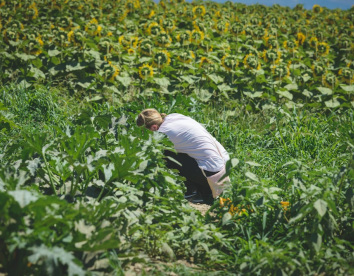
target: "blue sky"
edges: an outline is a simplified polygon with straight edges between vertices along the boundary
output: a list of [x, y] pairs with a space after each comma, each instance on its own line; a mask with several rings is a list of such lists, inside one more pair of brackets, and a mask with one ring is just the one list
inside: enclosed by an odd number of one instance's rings
[[[296, 6], [298, 4], [303, 4], [305, 9], [312, 9], [313, 5], [317, 4], [321, 6], [326, 7], [330, 9], [334, 9], [339, 8], [343, 10], [346, 10], [350, 8], [354, 5], [354, 0], [236, 0], [238, 1], [230, 0], [234, 2], [243, 3], [248, 5], [257, 4], [261, 4], [265, 5], [270, 6], [274, 4], [278, 4], [282, 6], [288, 6], [292, 8]], [[213, 2], [217, 2], [222, 3], [228, 1], [226, 0], [212, 0]], [[190, 2], [190, 0], [187, 1]]]

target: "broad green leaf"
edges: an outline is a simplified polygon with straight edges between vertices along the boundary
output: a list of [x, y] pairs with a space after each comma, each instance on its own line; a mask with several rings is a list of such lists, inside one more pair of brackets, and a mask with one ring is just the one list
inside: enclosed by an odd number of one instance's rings
[[149, 63], [151, 61], [151, 57], [142, 57], [139, 59], [139, 63]]
[[321, 199], [319, 199], [314, 203], [314, 207], [317, 211], [320, 216], [323, 217], [327, 211], [327, 202]]
[[291, 224], [301, 219], [304, 215], [301, 213], [299, 213], [299, 214], [294, 217], [293, 217], [289, 220], [289, 224]]
[[259, 181], [258, 177], [253, 173], [249, 171], [248, 170], [245, 174], [245, 176], [252, 180], [253, 180], [257, 182]]
[[48, 55], [51, 57], [59, 55], [61, 52], [56, 49], [52, 49], [54, 50], [48, 50]]
[[62, 248], [56, 246], [49, 248], [43, 244], [38, 247], [32, 247], [28, 249], [34, 253], [28, 257], [29, 262], [35, 264], [43, 260], [48, 260], [44, 262], [46, 271], [48, 275], [50, 274], [58, 268], [56, 264], [59, 262], [65, 266], [67, 266], [67, 275], [72, 276], [76, 275], [77, 276], [82, 276], [86, 275], [85, 271], [79, 266], [74, 262], [75, 258], [72, 254], [66, 251]]
[[66, 64], [66, 71], [69, 72], [81, 70], [87, 68], [85, 67], [87, 66], [82, 64], [78, 62], [76, 63], [72, 63]]
[[325, 101], [325, 105], [330, 108], [335, 108], [340, 106], [340, 102], [336, 99], [338, 98], [334, 98], [328, 101]]
[[88, 88], [92, 85], [92, 83], [88, 81], [78, 81], [77, 84], [78, 85], [83, 88], [87, 89]]
[[354, 92], [354, 85], [340, 85], [341, 88], [347, 92]]
[[31, 175], [33, 176], [35, 175], [35, 171], [36, 171], [40, 164], [40, 159], [38, 158], [36, 158], [32, 160], [27, 160], [26, 163], [28, 164], [27, 167]]
[[84, 53], [87, 54], [87, 55], [92, 57], [96, 60], [101, 60], [100, 54], [99, 52], [92, 49]]
[[101, 95], [97, 95], [91, 98], [87, 97], [85, 97], [85, 98], [87, 102], [93, 102], [102, 100], [103, 98]]
[[33, 73], [33, 77], [37, 79], [41, 78], [45, 79], [45, 75], [42, 71], [35, 67], [33, 67], [29, 70]]
[[173, 251], [169, 245], [165, 242], [163, 242], [161, 248], [161, 250], [165, 257], [166, 256], [167, 256], [169, 260], [173, 260], [175, 259], [175, 255]]
[[321, 248], [322, 242], [322, 237], [321, 235], [317, 233], [313, 233], [311, 237], [312, 243], [313, 246], [317, 253], [318, 252], [319, 252]]
[[253, 99], [254, 98], [262, 97], [263, 93], [264, 92], [259, 91], [253, 92], [248, 92], [246, 91], [242, 93], [246, 94], [245, 95]]
[[218, 84], [222, 82], [223, 80], [223, 78], [215, 74], [208, 74], [207, 76], [216, 84]]
[[202, 90], [195, 90], [195, 93], [196, 95], [199, 99], [200, 100], [204, 102], [206, 102], [212, 97], [212, 93], [209, 93], [209, 91], [205, 89], [200, 89]]
[[247, 161], [245, 163], [250, 165], [253, 166], [257, 166], [255, 167], [260, 166], [262, 166], [260, 164], [252, 161]]
[[233, 89], [228, 85], [224, 83], [223, 83], [219, 85], [218, 84], [218, 89], [223, 92], [224, 91], [229, 91]]
[[131, 83], [132, 82], [131, 77], [127, 76], [122, 77], [120, 76], [116, 76], [116, 78], [119, 82], [123, 84], [124, 87], [128, 87]]
[[7, 58], [12, 60], [16, 58], [12, 55], [6, 52], [0, 52], [0, 54], [6, 57]]
[[27, 82], [24, 78], [19, 84], [20, 87], [28, 88], [32, 86], [32, 84]]
[[291, 100], [293, 99], [293, 95], [288, 91], [283, 91], [279, 90], [275, 93], [277, 93], [282, 97], [284, 97], [290, 100]]
[[181, 76], [180, 78], [186, 81], [187, 83], [191, 85], [192, 84], [196, 82], [197, 81], [190, 76]]
[[169, 79], [164, 77], [165, 78], [156, 78], [154, 79], [156, 83], [160, 85], [160, 86], [167, 87], [171, 84], [170, 83]]
[[222, 220], [222, 225], [225, 225], [226, 224], [231, 220], [232, 216], [229, 212], [227, 212], [223, 215]]
[[95, 232], [96, 230], [96, 227], [92, 225], [88, 225], [86, 224], [84, 219], [82, 219], [77, 222], [77, 221], [74, 222], [75, 228], [75, 230], [85, 235], [88, 240]]
[[314, 94], [306, 89], [301, 93], [304, 95], [309, 98], [311, 98], [313, 95]]
[[36, 56], [30, 55], [23, 53], [16, 53], [15, 56], [24, 61], [32, 60], [36, 58]]
[[36, 201], [38, 198], [39, 197], [35, 195], [29, 191], [25, 190], [16, 190], [14, 191], [9, 191], [8, 193], [12, 196], [13, 196], [16, 201], [18, 202], [21, 207], [22, 208], [26, 206], [30, 203]]
[[288, 90], [297, 90], [298, 89], [298, 85], [296, 83], [292, 83], [287, 85], [283, 88], [286, 88]]
[[109, 181], [112, 176], [112, 173], [115, 168], [114, 164], [113, 163], [109, 163], [111, 164], [105, 165], [102, 166], [104, 170], [105, 180], [106, 182]]
[[232, 167], [236, 167], [239, 163], [239, 159], [235, 158], [232, 158], [231, 161]]
[[332, 89], [325, 87], [317, 87], [317, 90], [320, 92], [324, 95], [332, 95], [333, 93]]

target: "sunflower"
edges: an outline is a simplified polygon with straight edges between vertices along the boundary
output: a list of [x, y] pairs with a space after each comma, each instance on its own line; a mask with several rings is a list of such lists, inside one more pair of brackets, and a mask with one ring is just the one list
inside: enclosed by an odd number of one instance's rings
[[142, 40], [139, 47], [140, 47], [141, 54], [142, 53], [146, 55], [150, 55], [152, 54], [153, 44], [150, 39], [146, 39]]
[[3, 38], [5, 42], [14, 41], [18, 41], [19, 39], [19, 32], [10, 30], [8, 29], [4, 29], [3, 34]]
[[299, 43], [297, 40], [291, 39], [292, 40], [287, 40], [283, 42], [283, 44], [284, 48], [288, 50], [291, 53], [297, 52], [296, 51], [298, 47]]
[[279, 47], [279, 43], [276, 37], [272, 36], [269, 36], [265, 38], [265, 43], [267, 47], [271, 49], [271, 48], [278, 49]]
[[220, 197], [219, 200], [219, 206], [222, 208], [227, 208], [228, 210], [228, 214], [229, 212], [232, 216], [235, 215], [241, 216], [242, 214], [246, 214], [248, 213], [246, 209], [242, 207], [240, 207], [234, 206], [234, 205], [230, 199], [231, 198], [224, 198]]
[[178, 41], [182, 41], [182, 45], [188, 45], [190, 43], [191, 39], [191, 32], [189, 31], [186, 31], [182, 32], [176, 35], [178, 36], [176, 37]]
[[131, 49], [132, 48], [137, 48], [137, 46], [139, 41], [139, 37], [134, 36], [130, 36], [132, 37], [129, 37], [129, 41]]
[[34, 2], [29, 6], [28, 7], [26, 11], [26, 17], [27, 15], [28, 19], [32, 19], [32, 20], [37, 18], [38, 16], [38, 10], [36, 6], [36, 3]]
[[24, 25], [19, 21], [15, 20], [13, 20], [10, 18], [6, 25], [6, 28], [11, 30], [14, 31], [19, 31], [24, 29]]
[[338, 81], [335, 75], [331, 72], [326, 72], [326, 73], [322, 75], [322, 80], [323, 84], [329, 88], [332, 88], [333, 89], [335, 85], [336, 85]]
[[319, 42], [321, 43], [318, 43], [318, 48], [317, 46], [318, 53], [322, 56], [327, 56], [329, 53], [330, 47], [327, 43], [323, 42]]
[[[107, 56], [110, 51], [111, 51], [112, 45], [112, 41], [107, 37], [105, 37], [101, 39], [98, 44], [100, 49], [101, 50], [106, 52], [106, 54]], [[68, 40], [71, 41], [71, 39], [69, 37], [69, 33], [68, 35]]]
[[72, 21], [68, 18], [67, 17], [64, 17], [60, 18], [60, 19], [58, 23], [58, 26], [64, 29], [64, 30], [68, 30], [70, 29], [72, 25]]
[[287, 211], [290, 204], [288, 201], [281, 201], [280, 203], [283, 210], [286, 211]]
[[290, 74], [289, 65], [285, 64], [286, 63], [282, 63], [280, 64], [274, 65], [271, 67], [272, 73], [275, 77], [278, 80], [282, 80], [282, 79], [290, 76]]
[[323, 40], [325, 36], [323, 31], [322, 28], [317, 28], [319, 29], [315, 29], [314, 32], [313, 32], [317, 39], [321, 41]]
[[75, 28], [69, 32], [68, 31], [67, 37], [68, 41], [75, 44], [83, 44], [86, 34], [87, 33], [81, 30], [80, 31], [80, 27], [77, 27]]
[[179, 58], [177, 59], [183, 63], [188, 63], [192, 62], [195, 58], [195, 55], [193, 51], [184, 51], [180, 53], [177, 58]]
[[253, 69], [258, 70], [261, 68], [261, 64], [258, 60], [258, 58], [253, 54], [251, 53], [246, 55], [243, 61], [245, 67], [249, 69]]
[[142, 9], [142, 14], [145, 18], [150, 19], [155, 15], [155, 11], [153, 10], [146, 9]]
[[167, 19], [160, 20], [160, 23], [167, 32], [171, 32], [176, 29], [175, 22], [174, 20], [170, 18], [165, 18]]
[[177, 10], [176, 11], [177, 16], [179, 16], [179, 17], [184, 15], [185, 11], [186, 11], [186, 7], [184, 6], [178, 6]]
[[318, 41], [317, 37], [311, 37], [310, 41], [309, 42], [310, 47], [316, 49], [317, 49]]
[[171, 45], [172, 41], [171, 37], [165, 32], [161, 32], [161, 33], [157, 35], [156, 40], [157, 41], [155, 41], [158, 46], [163, 47], [169, 47]]
[[354, 70], [352, 70], [348, 67], [344, 67], [346, 68], [341, 68], [338, 73], [338, 74], [341, 78], [343, 82], [348, 83], [350, 85], [354, 83]]
[[132, 13], [136, 10], [140, 8], [140, 2], [137, 0], [128, 0], [126, 3], [125, 7], [128, 13]]
[[312, 9], [313, 13], [320, 14], [318, 13], [322, 13], [323, 9], [320, 5], [315, 4]]
[[118, 39], [119, 44], [123, 46], [123, 48], [131, 47], [130, 46], [130, 42], [129, 38], [127, 38], [123, 35], [121, 35]]
[[32, 34], [28, 36], [28, 43], [26, 46], [25, 52], [29, 54], [38, 56], [38, 55], [42, 53], [42, 47], [44, 43], [43, 42], [40, 36], [35, 37], [37, 36], [34, 34]]
[[133, 56], [131, 55], [135, 55], [136, 51], [135, 53], [135, 49], [131, 48], [128, 48], [127, 51], [128, 55]]
[[261, 38], [263, 38], [267, 37], [268, 34], [266, 29], [262, 27], [257, 27], [254, 29], [253, 36], [256, 37], [257, 39]]
[[205, 22], [203, 20], [197, 19], [193, 21], [193, 25], [194, 29], [199, 31], [204, 32], [206, 31]]
[[89, 35], [94, 36], [101, 36], [102, 26], [99, 25], [97, 19], [93, 18], [85, 27], [85, 30]]
[[204, 39], [205, 35], [203, 34], [205, 33], [199, 30], [196, 29], [192, 31], [191, 36], [191, 41], [196, 44], [200, 44]]
[[215, 27], [216, 31], [220, 34], [227, 33], [230, 23], [228, 21], [224, 20], [218, 20], [216, 23]]
[[326, 68], [324, 64], [320, 63], [316, 63], [311, 66], [311, 67], [314, 77], [320, 77], [324, 75], [326, 71]]
[[275, 64], [279, 63], [281, 56], [281, 52], [275, 49], [271, 48], [272, 49], [264, 50], [263, 54], [263, 58], [265, 62], [273, 62], [271, 63]]
[[53, 30], [52, 28], [53, 40], [54, 42], [59, 45], [63, 47], [63, 46], [66, 47], [69, 45], [68, 37], [68, 33], [62, 28], [54, 28]]
[[258, 25], [258, 26], [262, 25], [262, 23], [260, 19], [258, 18], [261, 17], [259, 14], [252, 14], [249, 23], [250, 21], [250, 24], [255, 26]]
[[163, 31], [164, 31], [163, 27], [161, 27], [157, 22], [153, 22], [151, 23], [150, 23], [147, 29], [147, 33], [150, 35], [155, 35], [155, 36], [162, 32]]
[[243, 29], [243, 24], [240, 22], [235, 22], [231, 25], [230, 29], [231, 33], [236, 34], [234, 35], [244, 34]]
[[143, 64], [143, 65], [139, 67], [139, 75], [141, 79], [145, 80], [147, 78], [152, 78], [150, 77], [154, 76], [154, 70], [151, 66], [147, 64]]
[[298, 32], [297, 35], [297, 40], [299, 45], [303, 45], [303, 44], [305, 41], [306, 37], [302, 32]]
[[196, 5], [193, 9], [193, 13], [195, 18], [199, 17], [203, 17], [205, 15], [206, 11], [205, 7], [201, 5], [197, 6]]
[[185, 15], [189, 20], [193, 20], [194, 19], [194, 15], [193, 10], [187, 10], [185, 14]]
[[212, 61], [209, 59], [205, 57], [201, 57], [201, 58], [200, 62], [199, 67], [210, 66], [208, 65], [212, 64]]
[[236, 56], [232, 55], [230, 55], [226, 54], [222, 59], [221, 62], [222, 66], [228, 71], [234, 70], [237, 66], [238, 66], [239, 62]]
[[211, 52], [213, 51], [213, 47], [211, 43], [212, 42], [210, 38], [209, 37], [205, 37], [203, 41], [198, 45], [198, 49], [199, 48], [206, 52]]
[[113, 81], [115, 77], [119, 74], [119, 70], [117, 66], [115, 65], [105, 57], [104, 58], [106, 62], [103, 66], [103, 74], [105, 78], [106, 79], [110, 79], [108, 80]]
[[121, 22], [126, 18], [127, 14], [128, 13], [126, 9], [122, 8], [117, 8], [119, 9], [114, 10], [113, 15], [111, 20], [116, 21], [117, 19], [120, 23]]
[[159, 52], [155, 53], [153, 61], [153, 65], [159, 68], [165, 67], [165, 66], [169, 65], [171, 61], [170, 57], [170, 53], [168, 51], [164, 50], [160, 51], [157, 51]]
[[350, 48], [352, 44], [351, 45], [351, 40], [348, 36], [344, 35], [346, 36], [341, 36], [338, 42], [338, 45], [341, 50], [346, 50]]
[[338, 31], [337, 27], [335, 25], [331, 24], [332, 25], [327, 25], [326, 28], [327, 28], [327, 32], [333, 37], [337, 35]]
[[127, 33], [135, 33], [137, 29], [137, 25], [132, 21], [125, 21], [124, 27]]

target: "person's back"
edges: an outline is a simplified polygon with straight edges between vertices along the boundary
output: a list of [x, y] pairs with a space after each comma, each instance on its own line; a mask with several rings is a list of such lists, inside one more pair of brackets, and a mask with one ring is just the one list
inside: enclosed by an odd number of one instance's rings
[[[175, 113], [167, 115], [163, 113], [159, 113], [156, 109], [149, 108], [142, 111], [138, 116], [136, 122], [138, 126], [143, 126], [152, 131], [158, 131], [165, 134], [173, 143], [177, 153], [167, 150], [164, 153], [167, 158], [165, 159], [167, 168], [177, 169], [180, 175], [186, 178], [185, 183], [187, 190], [184, 196], [193, 202], [212, 204], [213, 200], [222, 192], [224, 186], [218, 186], [212, 191], [208, 181], [215, 178], [212, 183], [217, 182], [225, 174], [225, 163], [229, 159], [229, 155], [221, 144], [199, 123], [190, 117]], [[194, 192], [198, 190], [198, 195]], [[197, 195], [202, 197], [200, 200]]]
[[224, 164], [229, 157], [226, 151], [210, 134], [200, 123], [191, 118], [180, 114], [174, 113], [166, 116], [158, 131], [167, 135], [170, 140], [172, 141], [177, 152], [185, 153], [197, 160], [199, 167], [205, 170], [214, 172], [215, 171], [219, 171], [224, 165]]

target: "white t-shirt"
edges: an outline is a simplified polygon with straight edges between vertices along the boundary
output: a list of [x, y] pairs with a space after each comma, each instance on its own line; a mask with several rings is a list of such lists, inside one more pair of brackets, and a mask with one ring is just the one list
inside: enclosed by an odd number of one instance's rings
[[[198, 122], [191, 118], [180, 114], [174, 113], [166, 116], [163, 123], [159, 127], [158, 131], [167, 135], [174, 145], [175, 148], [178, 153], [186, 153], [197, 161], [198, 165], [201, 169], [213, 172], [217, 172], [221, 170], [225, 164], [230, 158], [229, 155], [223, 146]], [[222, 155], [222, 157], [220, 156], [219, 151]]]

